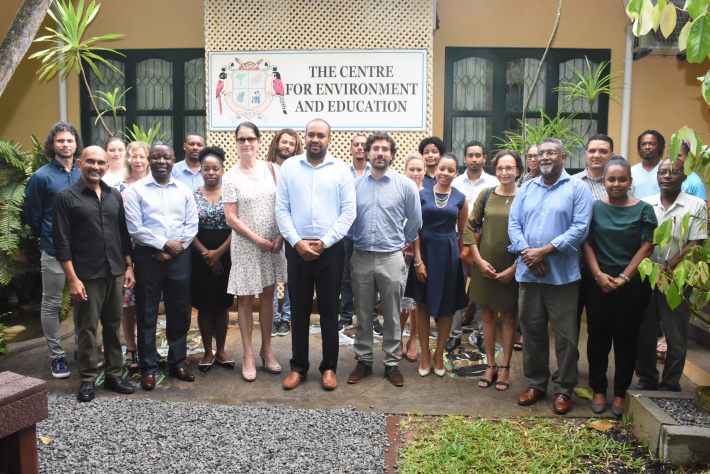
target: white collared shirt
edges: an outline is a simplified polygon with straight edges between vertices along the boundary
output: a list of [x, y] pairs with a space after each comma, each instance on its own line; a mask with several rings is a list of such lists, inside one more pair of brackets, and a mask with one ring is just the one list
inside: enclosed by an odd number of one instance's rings
[[466, 197], [468, 204], [469, 214], [473, 211], [474, 203], [481, 190], [501, 184], [497, 178], [482, 171], [480, 177], [475, 183], [469, 179], [467, 170], [464, 173], [456, 177], [452, 182], [452, 186], [462, 192]]

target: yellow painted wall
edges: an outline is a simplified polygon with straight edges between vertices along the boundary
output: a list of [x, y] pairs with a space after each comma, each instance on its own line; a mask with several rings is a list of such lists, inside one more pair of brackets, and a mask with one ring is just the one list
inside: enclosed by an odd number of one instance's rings
[[[87, 30], [86, 37], [99, 36], [111, 33], [126, 34], [126, 38], [101, 45], [113, 49], [204, 48], [204, 19], [203, 2], [195, 0], [133, 0], [107, 1], [103, 0], [98, 16]], [[43, 49], [43, 43], [32, 45], [0, 98], [0, 136], [23, 143], [27, 148], [31, 142], [30, 135], [35, 134], [42, 142], [52, 125], [59, 120], [58, 79], [40, 83], [35, 74], [40, 61], [27, 59], [33, 52]], [[79, 81], [73, 72], [67, 80], [68, 120], [78, 128], [80, 123], [79, 108]], [[4, 35], [23, 0], [1, 0], [0, 5], [0, 30]], [[44, 22], [37, 36], [44, 36], [44, 27], [53, 25], [51, 19]]]
[[[506, 47], [522, 46], [540, 48], [545, 46], [554, 23], [557, 2], [553, 0], [440, 0], [438, 4], [440, 27], [434, 35], [434, 134], [443, 135], [445, 46]], [[710, 115], [700, 99], [699, 87], [694, 79], [707, 71], [708, 63], [694, 65], [669, 57], [650, 55], [634, 63], [630, 131], [630, 161], [637, 161], [634, 151], [636, 138], [644, 129], [655, 128], [669, 139], [672, 133], [686, 124], [702, 132], [710, 130]], [[119, 49], [150, 48], [185, 48], [204, 47], [203, 2], [196, 0], [125, 0], [119, 1], [103, 1], [100, 12], [87, 34], [94, 36], [109, 33], [124, 33], [127, 38], [112, 43], [111, 47]], [[57, 79], [47, 83], [39, 83], [36, 78], [37, 61], [24, 58], [0, 100], [0, 135], [28, 144], [32, 132], [41, 139], [59, 118]], [[609, 48], [612, 53], [612, 70], [623, 72], [626, 23], [621, 0], [567, 0], [564, 4], [558, 32], [553, 48]], [[78, 81], [72, 74], [68, 81], [68, 101], [69, 121], [79, 124]], [[0, 30], [4, 34], [22, 0], [3, 0], [0, 4]], [[619, 144], [621, 125], [621, 105], [611, 101], [609, 115], [609, 134]], [[33, 45], [31, 52], [40, 49]]]

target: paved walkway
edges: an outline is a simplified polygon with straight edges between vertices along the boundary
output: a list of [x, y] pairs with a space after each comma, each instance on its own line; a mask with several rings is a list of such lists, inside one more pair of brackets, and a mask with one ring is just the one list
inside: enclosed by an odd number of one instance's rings
[[[284, 369], [281, 375], [270, 374], [259, 368], [255, 382], [247, 383], [241, 377], [241, 340], [234, 312], [227, 339], [227, 351], [237, 362], [235, 371], [215, 365], [207, 374], [200, 373], [196, 367], [202, 356], [199, 352], [188, 356], [189, 367], [196, 375], [195, 383], [186, 383], [167, 376], [151, 393], [139, 389], [130, 397], [169, 401], [195, 401], [221, 404], [325, 409], [354, 407], [361, 410], [403, 414], [415, 412], [432, 415], [449, 414], [492, 416], [550, 416], [553, 397], [552, 386], [548, 392], [547, 403], [539, 403], [532, 407], [521, 407], [516, 404], [517, 397], [525, 387], [522, 369], [522, 352], [514, 352], [511, 365], [511, 388], [507, 391], [498, 391], [493, 388], [483, 389], [476, 386], [477, 379], [429, 376], [420, 378], [417, 369], [419, 364], [402, 359], [400, 367], [405, 378], [405, 387], [394, 387], [383, 378], [382, 355], [379, 344], [375, 346], [374, 374], [358, 385], [348, 385], [345, 380], [355, 364], [352, 347], [341, 346], [337, 376], [339, 385], [334, 392], [326, 392], [321, 388], [319, 371], [321, 338], [319, 332], [310, 336], [311, 369], [308, 379], [293, 391], [284, 391], [281, 384], [287, 373], [291, 350], [291, 336], [275, 337], [272, 344], [275, 357]], [[51, 378], [46, 345], [42, 337], [9, 345], [10, 355], [0, 358], [0, 371], [9, 370], [24, 375], [47, 380], [49, 393], [56, 395], [75, 395], [79, 382], [76, 363], [71, 360], [74, 349], [72, 320], [68, 317], [62, 324], [63, 345], [70, 357], [71, 378], [60, 380]], [[702, 378], [710, 371], [710, 357], [706, 349], [691, 341], [689, 359]], [[586, 360], [586, 325], [580, 342], [579, 387], [586, 387], [588, 374]], [[592, 416], [587, 400], [573, 397], [574, 407], [568, 416]], [[681, 382], [684, 392], [693, 392], [696, 385], [684, 375]], [[255, 351], [257, 355], [260, 345], [260, 326], [256, 325], [254, 331]], [[96, 396], [118, 396], [97, 387]], [[318, 325], [318, 315], [314, 314], [311, 323]], [[193, 314], [192, 328], [197, 328], [196, 318]], [[140, 379], [136, 377], [130, 380], [137, 385]], [[554, 368], [554, 349], [550, 357]]]

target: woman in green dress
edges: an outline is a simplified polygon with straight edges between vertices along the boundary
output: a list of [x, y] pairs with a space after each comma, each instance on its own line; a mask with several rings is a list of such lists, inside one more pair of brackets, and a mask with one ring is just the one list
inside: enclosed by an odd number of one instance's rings
[[619, 417], [624, 413], [625, 393], [631, 383], [636, 362], [637, 342], [640, 325], [651, 295], [651, 287], [647, 282], [643, 282], [638, 274], [638, 267], [642, 260], [650, 256], [653, 250], [653, 232], [657, 225], [656, 215], [651, 205], [628, 195], [632, 180], [630, 166], [624, 158], [614, 158], [606, 165], [603, 178], [607, 196], [594, 202], [593, 215], [587, 240], [581, 248], [586, 265], [582, 273], [582, 291], [586, 307], [588, 333], [587, 354], [589, 365], [589, 383], [594, 393], [590, 408], [596, 413], [602, 413], [606, 408], [608, 356], [613, 342], [615, 367], [612, 412]]
[[[511, 204], [518, 189], [515, 183], [523, 168], [522, 159], [516, 151], [506, 149], [499, 152], [493, 159], [491, 163], [500, 184], [493, 188], [483, 190], [475, 201], [473, 211], [470, 215], [464, 233], [464, 244], [470, 246], [474, 264], [472, 268], [469, 289], [469, 298], [481, 306], [483, 319], [483, 335], [486, 352], [487, 368], [477, 386], [487, 388], [494, 384], [497, 390], [508, 390], [510, 382], [510, 363], [514, 340], [516, 324], [518, 293], [518, 285], [514, 278], [517, 264], [517, 256], [509, 253], [507, 248], [510, 244], [508, 233], [508, 218]], [[499, 312], [502, 320], [503, 364], [499, 366], [495, 364], [496, 316]], [[477, 243], [474, 232], [482, 221], [481, 243]]]

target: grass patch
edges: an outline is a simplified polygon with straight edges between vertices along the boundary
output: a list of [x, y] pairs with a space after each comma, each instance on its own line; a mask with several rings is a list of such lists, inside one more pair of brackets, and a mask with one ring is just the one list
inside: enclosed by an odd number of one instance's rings
[[410, 415], [399, 423], [406, 431], [400, 451], [399, 465], [401, 472], [539, 472], [612, 472], [604, 467], [623, 466], [626, 473], [641, 470], [645, 464], [630, 443], [618, 443], [605, 434], [588, 428], [577, 420], [534, 418], [498, 419], [446, 416], [438, 418]]

